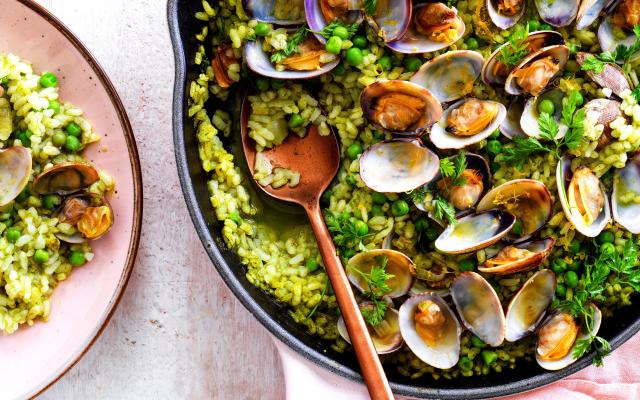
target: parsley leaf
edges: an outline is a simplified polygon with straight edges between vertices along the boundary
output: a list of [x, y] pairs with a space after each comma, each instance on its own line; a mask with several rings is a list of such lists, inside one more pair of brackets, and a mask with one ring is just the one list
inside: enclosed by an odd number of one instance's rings
[[332, 22], [327, 25], [318, 33], [325, 38], [328, 39], [332, 36], [335, 29], [339, 27], [342, 27], [348, 30], [348, 40], [355, 34], [359, 27], [359, 23], [349, 24], [345, 24], [335, 18]]
[[440, 161], [440, 172], [443, 177], [450, 177], [454, 175], [455, 175], [455, 169], [456, 171], [455, 164], [448, 158], [442, 158]]
[[635, 99], [638, 104], [640, 104], [640, 86], [638, 87], [636, 87], [631, 93], [631, 94]]
[[559, 131], [559, 127], [557, 123], [552, 115], [548, 113], [541, 113], [538, 119], [538, 124], [541, 138], [550, 141], [555, 142]]
[[372, 301], [373, 305], [373, 309], [365, 308], [361, 308], [361, 312], [366, 322], [370, 325], [374, 327], [380, 325], [384, 320], [385, 315], [388, 307], [387, 303], [384, 300], [374, 299]]
[[[467, 167], [467, 163], [466, 154], [464, 151], [460, 151], [452, 162], [449, 158], [444, 158], [440, 160], [440, 172], [443, 178], [447, 178], [451, 181], [453, 186], [459, 186], [463, 185], [467, 182], [462, 175]], [[448, 186], [446, 189], [448, 190]]]
[[276, 52], [271, 55], [271, 62], [276, 63], [282, 62], [285, 59], [297, 53], [298, 51], [298, 46], [305, 40], [310, 30], [305, 24], [292, 35], [288, 38], [287, 43], [285, 49]]
[[421, 186], [409, 192], [408, 191], [408, 195], [414, 203], [419, 203], [423, 202], [429, 192], [427, 188], [425, 186]]
[[361, 241], [372, 234], [367, 234], [363, 235], [359, 234], [355, 222], [352, 221], [348, 214], [340, 214], [336, 215], [328, 211], [325, 215], [325, 221], [329, 230], [332, 234], [333, 241], [337, 246], [344, 247], [361, 247], [362, 243]]
[[609, 51], [606, 51], [596, 55], [590, 55], [586, 57], [581, 66], [581, 70], [586, 71], [592, 71], [596, 74], [602, 73], [607, 63], [608, 64], [615, 65], [620, 64], [627, 77], [628, 81], [631, 82], [628, 71], [631, 69], [630, 61], [633, 55], [640, 51], [640, 25], [636, 24], [633, 30], [636, 38], [634, 43], [630, 47], [620, 43], [613, 52]]
[[435, 217], [440, 220], [446, 220], [450, 224], [456, 224], [457, 220], [455, 214], [455, 209], [452, 204], [442, 197], [438, 196], [433, 202], [434, 210], [433, 212]]
[[366, 322], [375, 327], [381, 323], [384, 319], [387, 307], [387, 303], [381, 298], [385, 295], [392, 291], [387, 282], [395, 276], [386, 272], [386, 267], [388, 263], [388, 258], [384, 256], [378, 256], [376, 259], [377, 264], [372, 266], [369, 272], [364, 272], [352, 265], [348, 265], [348, 269], [354, 272], [363, 279], [367, 287], [363, 292], [363, 296], [369, 298], [373, 304], [373, 309], [364, 308], [360, 310]]
[[508, 67], [512, 68], [519, 64], [524, 57], [529, 54], [529, 48], [525, 41], [529, 33], [528, 24], [524, 24], [526, 26], [518, 28], [509, 36], [508, 45], [504, 46], [500, 51], [500, 54], [498, 54], [497, 59], [502, 62]]
[[364, 0], [364, 10], [367, 15], [374, 15], [377, 9], [378, 1], [376, 0]]
[[551, 150], [534, 137], [523, 137], [517, 136], [513, 138], [513, 146], [509, 147], [505, 147], [500, 159], [506, 163], [514, 165], [520, 170], [533, 154], [550, 152]]

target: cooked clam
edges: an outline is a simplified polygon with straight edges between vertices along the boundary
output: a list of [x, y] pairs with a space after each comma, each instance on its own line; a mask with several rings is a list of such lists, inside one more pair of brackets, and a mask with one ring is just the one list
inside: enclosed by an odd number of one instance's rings
[[424, 362], [436, 368], [447, 369], [456, 365], [459, 359], [460, 347], [460, 337], [462, 330], [458, 321], [452, 310], [442, 298], [434, 294], [426, 293], [410, 297], [401, 305], [399, 312], [400, 331], [405, 342], [414, 354]]
[[640, 234], [640, 156], [637, 155], [628, 161], [624, 168], [615, 170], [612, 198], [612, 214], [615, 221], [631, 233], [636, 234]]
[[465, 210], [471, 208], [476, 204], [483, 192], [485, 187], [483, 180], [483, 176], [479, 171], [472, 169], [465, 169], [460, 175], [460, 179], [462, 179], [464, 183], [459, 185], [454, 185], [450, 178], [443, 178], [438, 181], [437, 185], [440, 191], [441, 192], [445, 193], [445, 196], [454, 207], [459, 210]]
[[572, 353], [572, 351], [576, 343], [577, 339], [587, 339], [597, 335], [601, 324], [602, 316], [601, 312], [595, 305], [591, 305], [594, 309], [592, 327], [589, 332], [583, 332], [578, 323], [572, 316], [564, 312], [558, 312], [552, 315], [543, 322], [538, 332], [538, 341], [536, 351], [536, 360], [541, 367], [548, 370], [558, 370], [564, 368], [576, 361]]
[[457, 254], [480, 250], [497, 242], [509, 232], [515, 222], [515, 216], [507, 211], [496, 209], [490, 210], [469, 215], [459, 219], [456, 224], [449, 225], [435, 241], [435, 245], [436, 249], [444, 253], [451, 254]]
[[469, 98], [453, 104], [445, 111], [439, 123], [432, 127], [430, 135], [430, 139], [435, 146], [441, 149], [456, 149], [463, 148], [476, 143], [489, 137], [500, 125], [506, 116], [507, 111], [505, 106], [500, 103], [492, 101]]
[[370, 189], [383, 193], [395, 193], [411, 191], [433, 180], [439, 169], [439, 160], [438, 156], [415, 139], [394, 139], [375, 144], [367, 149], [360, 157], [360, 177]]
[[[366, 15], [367, 23], [377, 32], [379, 36], [383, 38], [385, 42], [392, 42], [401, 38], [406, 32], [410, 24], [412, 9], [412, 0], [378, 0], [374, 3], [376, 7], [374, 13]], [[370, 11], [365, 8], [365, 12]]]
[[555, 297], [556, 281], [555, 274], [550, 270], [544, 269], [539, 271], [529, 278], [518, 292], [514, 296], [511, 300], [507, 309], [506, 318], [506, 328], [505, 339], [510, 342], [514, 342], [532, 333], [543, 318], [547, 309]]
[[27, 148], [20, 146], [15, 146], [0, 150], [0, 206], [4, 206], [16, 198], [26, 186], [30, 177], [32, 169], [32, 158], [31, 153]]
[[243, 7], [246, 12], [255, 19], [262, 22], [271, 23], [278, 25], [285, 26], [302, 25], [304, 22], [304, 15], [302, 7], [299, 7], [298, 13], [291, 13], [291, 15], [298, 14], [292, 18], [286, 18], [274, 12], [276, 9], [276, 0], [242, 0]]
[[[623, 70], [618, 66], [610, 63], [606, 63], [602, 72], [596, 73], [592, 70], [587, 71], [587, 76], [602, 88], [609, 89], [618, 96], [621, 96], [621, 93], [626, 90], [631, 90], [628, 80]], [[594, 56], [584, 52], [577, 52], [575, 56], [576, 62], [580, 65], [582, 65], [587, 57], [592, 57]]]
[[496, 26], [501, 29], [508, 29], [517, 23], [524, 13], [526, 2], [523, 0], [486, 0], [486, 4], [487, 10], [491, 19]]
[[599, 180], [588, 167], [580, 166], [573, 172], [571, 168], [571, 159], [565, 156], [559, 161], [556, 174], [558, 194], [566, 216], [579, 232], [588, 237], [596, 237], [610, 221], [610, 213], [609, 200]]
[[477, 206], [477, 211], [483, 211], [498, 207], [507, 210], [516, 217], [519, 222], [517, 232], [510, 232], [507, 238], [511, 240], [524, 240], [529, 237], [542, 228], [551, 216], [553, 206], [551, 194], [543, 183], [535, 180], [527, 179], [516, 179], [505, 183], [489, 191], [480, 201]]
[[640, 24], [640, 0], [621, 0], [612, 16], [612, 21], [615, 26], [629, 30], [633, 30], [636, 25]]
[[389, 249], [375, 249], [359, 253], [350, 259], [347, 266], [347, 275], [351, 283], [362, 292], [369, 290], [362, 275], [370, 272], [372, 267], [380, 265], [384, 266], [385, 272], [394, 276], [385, 282], [392, 290], [384, 295], [393, 298], [399, 297], [408, 293], [414, 281], [415, 271], [415, 266], [410, 258], [400, 252]]
[[85, 162], [75, 162], [66, 162], [57, 164], [39, 174], [35, 179], [31, 188], [38, 194], [48, 194], [55, 193], [61, 195], [65, 195], [85, 189], [100, 179], [97, 170], [92, 166]]
[[465, 327], [483, 341], [491, 346], [496, 347], [500, 345], [504, 341], [505, 329], [505, 318], [500, 301], [493, 287], [481, 276], [474, 272], [464, 272], [457, 277], [453, 282], [450, 290], [452, 299]]
[[525, 93], [536, 96], [542, 92], [554, 78], [562, 72], [569, 58], [569, 48], [564, 45], [552, 45], [544, 48], [530, 55], [511, 71], [506, 80], [505, 87], [506, 92], [513, 95], [519, 95]]
[[[367, 325], [368, 330], [377, 353], [380, 354], [388, 354], [400, 349], [403, 343], [402, 335], [400, 333], [398, 311], [389, 306], [386, 310], [384, 318], [381, 323], [375, 326]], [[351, 344], [351, 341], [342, 315], [337, 322], [338, 331], [342, 338]], [[364, 302], [359, 305], [361, 310], [367, 309], [371, 310], [375, 306], [370, 302]]]
[[70, 234], [60, 232], [56, 234], [59, 239], [71, 243], [81, 243], [90, 240], [95, 240], [105, 235], [112, 228], [114, 221], [114, 216], [113, 211], [109, 203], [103, 198], [91, 193], [84, 193], [67, 197], [56, 215], [60, 222], [74, 226], [77, 232]]
[[578, 12], [579, 0], [536, 0], [534, 1], [540, 17], [543, 21], [555, 27], [563, 27], [569, 25], [575, 18]]
[[447, 52], [428, 61], [417, 71], [411, 79], [411, 82], [415, 83], [429, 90], [440, 102], [448, 102], [460, 99], [472, 91], [474, 83], [480, 74], [484, 63], [484, 57], [479, 53], [474, 51], [464, 50]]
[[233, 48], [230, 46], [221, 46], [216, 51], [215, 56], [211, 64], [214, 72], [214, 77], [218, 85], [223, 88], [229, 88], [235, 81], [229, 76], [228, 71], [229, 67], [233, 64], [239, 64], [235, 56]]
[[551, 252], [555, 243], [555, 238], [547, 238], [543, 239], [509, 245], [503, 248], [494, 256], [486, 260], [484, 264], [478, 268], [480, 272], [499, 275], [503, 275], [529, 271], [537, 267], [544, 262]]
[[556, 87], [542, 92], [538, 96], [527, 99], [520, 120], [520, 126], [526, 135], [538, 138], [540, 135], [540, 130], [538, 120], [540, 116], [540, 113], [538, 109], [540, 103], [546, 100], [551, 101], [554, 105], [555, 112], [552, 116], [558, 125], [558, 133], [556, 138], [562, 138], [566, 133], [568, 128], [562, 121], [562, 115], [564, 92]]

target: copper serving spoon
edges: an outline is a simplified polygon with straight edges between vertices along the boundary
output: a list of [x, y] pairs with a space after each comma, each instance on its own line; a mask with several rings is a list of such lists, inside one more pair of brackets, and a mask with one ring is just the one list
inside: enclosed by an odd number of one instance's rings
[[[306, 136], [302, 138], [292, 134], [281, 144], [262, 152], [265, 159], [274, 167], [288, 168], [300, 173], [300, 183], [293, 188], [286, 185], [277, 189], [258, 185], [264, 192], [275, 198], [298, 204], [304, 208], [308, 216], [324, 262], [326, 271], [331, 283], [350, 338], [360, 365], [363, 378], [372, 400], [393, 399], [393, 395], [365, 323], [360, 311], [350, 284], [324, 221], [319, 202], [321, 196], [337, 173], [340, 163], [340, 153], [337, 139], [333, 133], [327, 136], [320, 136], [315, 125], [310, 125]], [[249, 118], [249, 109], [248, 98], [244, 97], [241, 115], [241, 130], [243, 150], [250, 170], [253, 175], [256, 154], [255, 143], [248, 135], [247, 123]]]

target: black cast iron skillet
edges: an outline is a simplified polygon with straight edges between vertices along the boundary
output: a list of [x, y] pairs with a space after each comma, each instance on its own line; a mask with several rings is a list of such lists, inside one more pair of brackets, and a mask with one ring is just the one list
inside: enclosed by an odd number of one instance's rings
[[[310, 361], [348, 379], [361, 382], [355, 356], [349, 352], [342, 354], [333, 351], [327, 343], [308, 333], [303, 326], [296, 323], [290, 318], [286, 310], [271, 297], [252, 285], [245, 277], [245, 269], [235, 254], [226, 247], [221, 236], [221, 225], [217, 222], [209, 200], [209, 195], [206, 184], [207, 176], [201, 167], [198, 155], [197, 142], [192, 124], [187, 115], [188, 85], [199, 69], [192, 63], [197, 45], [194, 36], [201, 28], [201, 23], [192, 16], [201, 9], [201, 2], [191, 0], [168, 0], [168, 16], [171, 38], [173, 42], [176, 66], [173, 112], [174, 145], [178, 170], [184, 196], [193, 222], [200, 238], [215, 267], [227, 285], [247, 309], [276, 337]], [[515, 370], [506, 370], [501, 373], [487, 376], [452, 380], [441, 379], [436, 381], [427, 378], [412, 380], [400, 375], [392, 367], [387, 370], [394, 392], [401, 395], [423, 398], [466, 399], [501, 396], [526, 391], [550, 383], [574, 373], [592, 364], [593, 352], [565, 369], [555, 372], [545, 371], [533, 363], [520, 362]], [[616, 317], [605, 320], [600, 335], [609, 340], [614, 349], [640, 331], [640, 307], [628, 307], [617, 311]], [[211, 110], [215, 104], [206, 104]], [[209, 1], [215, 8], [215, 0]]]

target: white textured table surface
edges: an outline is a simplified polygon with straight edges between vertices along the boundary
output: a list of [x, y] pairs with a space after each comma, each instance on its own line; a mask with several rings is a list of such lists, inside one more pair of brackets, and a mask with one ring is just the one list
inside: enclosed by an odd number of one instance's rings
[[236, 300], [215, 272], [197, 237], [188, 215], [178, 181], [172, 148], [171, 111], [174, 65], [166, 18], [166, 2], [162, 0], [37, 0], [71, 28], [88, 47], [105, 69], [120, 94], [132, 123], [141, 157], [144, 188], [144, 213], [142, 239], [135, 268], [127, 289], [115, 315], [95, 345], [71, 371], [42, 395], [39, 399], [280, 399], [284, 398], [284, 382], [276, 351], [267, 333]]

